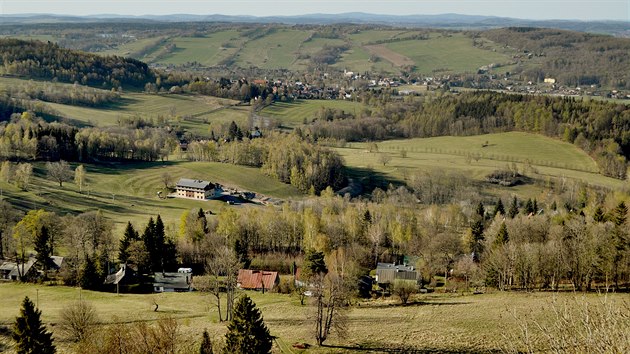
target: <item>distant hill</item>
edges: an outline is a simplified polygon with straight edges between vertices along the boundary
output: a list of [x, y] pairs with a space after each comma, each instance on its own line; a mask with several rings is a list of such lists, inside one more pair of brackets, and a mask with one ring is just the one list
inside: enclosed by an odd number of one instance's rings
[[446, 28], [453, 29], [486, 29], [513, 26], [519, 26], [553, 28], [587, 32], [602, 33], [620, 36], [630, 36], [630, 24], [626, 21], [590, 21], [568, 20], [534, 20], [487, 16], [452, 14], [428, 15], [388, 15], [354, 12], [338, 14], [311, 14], [292, 16], [267, 16], [263, 17], [249, 16], [234, 16], [215, 14], [205, 15], [183, 14], [130, 16], [109, 14], [105, 14], [86, 16], [72, 16], [41, 14], [27, 14], [5, 15], [0, 16], [3, 25], [46, 23], [86, 23], [120, 21], [135, 22], [151, 21], [158, 22], [213, 22], [246, 23], [312, 24], [317, 25], [346, 23], [351, 24], [373, 24], [393, 26]]

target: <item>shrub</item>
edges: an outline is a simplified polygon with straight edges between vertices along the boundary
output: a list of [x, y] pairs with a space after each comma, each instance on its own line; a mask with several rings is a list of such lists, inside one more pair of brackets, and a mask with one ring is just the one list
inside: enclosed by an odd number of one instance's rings
[[89, 334], [93, 327], [98, 322], [96, 312], [94, 308], [90, 303], [84, 301], [80, 301], [71, 304], [64, 308], [61, 313], [61, 321], [59, 325], [60, 329], [74, 341], [80, 341], [86, 338]]

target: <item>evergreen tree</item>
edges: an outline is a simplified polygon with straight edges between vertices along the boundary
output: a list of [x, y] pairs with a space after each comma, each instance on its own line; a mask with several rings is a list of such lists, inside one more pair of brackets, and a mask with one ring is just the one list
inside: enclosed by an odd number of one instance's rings
[[519, 213], [518, 201], [515, 195], [512, 202], [512, 203], [508, 212], [508, 216], [512, 219]]
[[501, 225], [496, 238], [495, 241], [495, 246], [498, 246], [506, 244], [509, 240], [509, 236], [506, 224], [504, 221]]
[[247, 243], [238, 239], [235, 242], [234, 249], [237, 256], [239, 260], [239, 262], [243, 264], [243, 268], [248, 269], [251, 264], [251, 260], [248, 254], [248, 250]]
[[52, 333], [48, 332], [40, 319], [41, 311], [37, 309], [27, 296], [23, 301], [19, 316], [17, 317], [13, 327], [12, 336], [16, 343], [16, 352], [19, 354], [52, 354], [57, 351], [53, 343]]
[[476, 209], [475, 210], [476, 215], [480, 216], [481, 218], [485, 218], [485, 209], [482, 203], [480, 201]]
[[213, 346], [209, 335], [207, 331], [208, 330], [204, 330], [202, 337], [202, 341], [200, 347], [199, 354], [213, 354]]
[[197, 215], [197, 219], [200, 224], [201, 228], [202, 229], [204, 234], [208, 233], [208, 230], [207, 219], [205, 215], [205, 213], [202, 208], [199, 208], [198, 214]]
[[528, 199], [525, 205], [525, 206], [524, 210], [526, 215], [530, 215], [530, 214], [534, 213], [534, 208], [533, 203], [531, 199]]
[[324, 258], [324, 252], [319, 252], [312, 250], [306, 251], [303, 267], [303, 275], [307, 278], [318, 274], [325, 275], [328, 271]]
[[538, 206], [536, 198], [534, 198], [532, 202], [533, 206], [533, 211], [534, 213], [538, 213]]
[[470, 248], [471, 248], [473, 259], [476, 263], [480, 261], [480, 256], [483, 250], [484, 230], [484, 223], [482, 217], [477, 217], [475, 221], [471, 225], [471, 236], [472, 236]]
[[87, 255], [82, 268], [79, 280], [79, 283], [82, 289], [97, 290], [101, 286], [102, 280], [98, 270], [94, 259]]
[[155, 247], [153, 251], [152, 258], [152, 266], [154, 270], [159, 270], [164, 271], [164, 261], [166, 257], [166, 244], [165, 229], [160, 215], [158, 214], [155, 224], [154, 237], [154, 243]]
[[605, 215], [601, 206], [598, 206], [594, 212], [593, 216], [593, 220], [598, 223], [603, 223], [605, 220]]
[[137, 231], [136, 231], [131, 223], [132, 222], [128, 222], [123, 237], [120, 241], [118, 258], [119, 262], [126, 264], [129, 260], [129, 246], [134, 242], [139, 240], [139, 236]]
[[48, 230], [47, 226], [42, 226], [35, 236], [34, 248], [37, 253], [36, 257], [37, 261], [44, 271], [44, 272], [48, 269], [48, 265], [51, 254], [51, 247], [50, 243], [51, 239]]
[[496, 201], [495, 207], [493, 213], [493, 217], [497, 215], [498, 214], [505, 215], [505, 209], [503, 204], [501, 198], [498, 198], [497, 203]]
[[228, 325], [228, 331], [226, 334], [226, 344], [223, 351], [225, 353], [270, 353], [271, 351], [273, 338], [270, 334], [268, 329], [265, 325], [260, 311], [249, 297], [246, 295], [239, 299], [235, 306], [232, 320]]
[[157, 268], [154, 268], [154, 256], [156, 247], [155, 244], [155, 223], [154, 218], [150, 217], [149, 221], [143, 233], [142, 238], [145, 248], [149, 255], [149, 272], [153, 272], [157, 270]]
[[625, 202], [621, 201], [617, 206], [614, 211], [612, 219], [613, 223], [617, 226], [621, 226], [625, 224], [627, 219], [628, 210], [626, 204], [625, 206]]

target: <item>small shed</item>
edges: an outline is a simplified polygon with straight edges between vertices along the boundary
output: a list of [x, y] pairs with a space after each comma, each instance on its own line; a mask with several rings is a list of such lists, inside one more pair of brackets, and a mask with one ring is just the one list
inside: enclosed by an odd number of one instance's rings
[[414, 267], [409, 265], [405, 264], [396, 265], [395, 263], [378, 263], [376, 271], [376, 281], [379, 285], [382, 284], [389, 284], [393, 283], [395, 279], [410, 280], [417, 280], [418, 277], [417, 272]]
[[271, 290], [275, 288], [279, 283], [279, 276], [277, 272], [271, 271], [258, 270], [240, 269], [238, 274], [237, 281], [237, 286], [242, 289], [253, 290]]
[[193, 290], [192, 285], [192, 273], [168, 272], [163, 273], [156, 273], [154, 279], [153, 287], [155, 292], [188, 292]]

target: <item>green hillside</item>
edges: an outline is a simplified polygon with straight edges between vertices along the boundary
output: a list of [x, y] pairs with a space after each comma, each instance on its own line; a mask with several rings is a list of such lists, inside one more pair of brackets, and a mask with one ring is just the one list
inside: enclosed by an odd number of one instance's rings
[[[386, 141], [377, 143], [378, 152], [368, 152], [368, 143], [353, 143], [344, 148], [336, 149], [344, 158], [346, 164], [351, 170], [356, 169], [360, 171], [372, 170], [391, 179], [403, 181], [412, 173], [419, 171], [444, 170], [460, 171], [478, 180], [482, 180], [493, 171], [507, 169], [515, 164], [519, 170], [527, 170], [524, 174], [543, 179], [547, 176], [556, 177], [564, 177], [581, 181], [587, 183], [612, 188], [622, 188], [626, 182], [606, 177], [598, 173], [597, 165], [588, 155], [571, 144], [539, 135], [515, 132], [465, 137], [443, 137]], [[382, 164], [381, 154], [387, 154], [392, 158], [386, 165]], [[406, 153], [406, 157], [401, 156]]]
[[277, 102], [263, 109], [259, 114], [260, 116], [276, 119], [282, 126], [293, 127], [303, 124], [305, 121], [309, 122], [317, 118], [319, 113], [322, 108], [327, 108], [341, 110], [347, 113], [358, 114], [361, 109], [362, 105], [356, 102], [341, 100], [298, 100], [289, 103], [285, 102]]
[[[175, 198], [161, 199], [157, 197], [157, 192], [164, 189], [163, 176], [166, 172], [171, 176], [173, 184], [180, 178], [201, 179], [219, 183], [225, 186], [277, 198], [287, 198], [296, 197], [301, 194], [294, 188], [262, 174], [258, 169], [228, 164], [204, 162], [189, 162], [178, 161], [161, 163], [137, 163], [102, 165], [84, 165], [87, 171], [87, 184], [81, 193], [73, 182], [67, 182], [60, 188], [57, 183], [47, 178], [44, 163], [35, 164], [34, 177], [27, 191], [22, 191], [12, 184], [0, 182], [0, 187], [3, 192], [3, 197], [13, 204], [25, 210], [42, 208], [61, 214], [100, 210], [120, 228], [129, 220], [139, 223], [145, 223], [149, 216], [154, 216], [159, 213], [167, 222], [177, 222], [184, 211], [193, 208], [209, 209], [216, 212], [227, 205], [221, 201], [199, 201]], [[231, 207], [247, 207], [243, 205]]]

